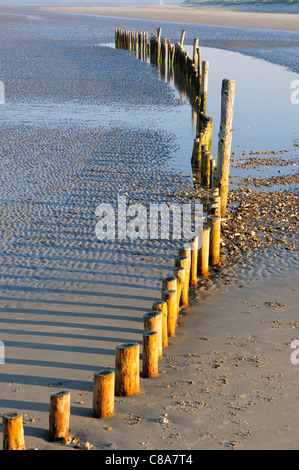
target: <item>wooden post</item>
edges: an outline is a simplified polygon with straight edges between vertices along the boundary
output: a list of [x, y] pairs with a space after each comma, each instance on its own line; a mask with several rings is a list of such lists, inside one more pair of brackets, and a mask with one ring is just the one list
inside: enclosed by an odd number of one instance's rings
[[210, 163], [210, 188], [214, 187], [213, 186], [213, 180], [215, 168], [216, 162], [214, 158], [211, 158]]
[[156, 301], [152, 306], [152, 310], [154, 311], [158, 311], [162, 313], [162, 346], [163, 348], [168, 346], [168, 332], [167, 323], [168, 309], [167, 302], [165, 301]]
[[194, 143], [193, 148], [192, 157], [191, 161], [193, 166], [198, 169], [202, 168], [201, 167], [201, 141], [200, 137], [198, 137], [194, 139]]
[[207, 118], [207, 123], [206, 140], [206, 145], [207, 143], [209, 153], [213, 152], [212, 151], [212, 137], [213, 123], [213, 119], [210, 117]]
[[[163, 297], [163, 292], [167, 290], [175, 290], [176, 292], [176, 303], [177, 301], [177, 278], [174, 276], [169, 276], [162, 281], [162, 287], [161, 292]], [[177, 317], [179, 313], [179, 311], [178, 310], [177, 313]]]
[[174, 62], [175, 50], [175, 46], [173, 45], [171, 49], [171, 64], [172, 66]]
[[162, 312], [160, 311], [152, 311], [150, 312], [149, 312], [143, 316], [144, 322], [144, 333], [146, 333], [152, 331], [156, 331], [158, 335], [158, 357], [161, 358], [162, 356], [162, 347], [163, 349], [162, 342]]
[[221, 217], [225, 217], [226, 213], [229, 182], [230, 158], [231, 151], [232, 133], [233, 112], [235, 92], [235, 80], [226, 79], [222, 81], [221, 100], [221, 114], [219, 135], [218, 148], [218, 156], [216, 178], [216, 185], [220, 187], [221, 205]]
[[26, 450], [25, 442], [24, 438], [23, 419], [21, 412], [9, 412], [3, 414], [2, 418], [3, 432], [3, 450]]
[[162, 280], [162, 285], [161, 290], [162, 294], [165, 290], [177, 290], [177, 278], [174, 276], [168, 276]]
[[162, 38], [161, 47], [161, 58], [163, 63], [167, 62], [166, 61], [166, 57], [167, 45], [166, 38]]
[[179, 256], [185, 256], [188, 258], [189, 262], [189, 272], [187, 273], [188, 283], [189, 285], [190, 281], [190, 277], [191, 259], [191, 248], [190, 244], [185, 244], [185, 245], [179, 248]]
[[167, 302], [168, 309], [167, 320], [167, 329], [168, 337], [174, 337], [175, 335], [175, 328], [177, 320], [177, 298], [176, 291], [174, 290], [167, 290], [163, 292], [163, 300]]
[[210, 196], [212, 197], [216, 196], [215, 197], [220, 195], [219, 188], [220, 187], [215, 187], [217, 188], [211, 188], [210, 192]]
[[201, 49], [199, 48], [197, 49], [198, 59], [197, 58], [198, 66], [198, 93], [199, 97], [201, 95], [201, 91], [202, 75], [202, 64], [201, 53]]
[[196, 68], [197, 71], [198, 63], [198, 49], [199, 39], [194, 39], [193, 57], [193, 61], [194, 65]]
[[49, 428], [49, 440], [52, 441], [67, 438], [69, 434], [70, 407], [70, 392], [66, 391], [61, 391], [51, 395], [50, 400]]
[[171, 42], [168, 38], [167, 43], [167, 54], [168, 60], [167, 58], [168, 64], [170, 64], [171, 58], [171, 49], [172, 47]]
[[183, 29], [181, 36], [180, 45], [183, 46], [186, 33], [185, 29], [184, 31]]
[[204, 162], [203, 167], [202, 178], [202, 182], [205, 187], [208, 188], [210, 187], [210, 162], [212, 158], [211, 154], [207, 153], [209, 152], [204, 152], [203, 160]]
[[140, 349], [139, 344], [135, 343], [129, 343], [116, 346], [115, 371], [115, 392], [116, 396], [128, 396], [133, 394], [139, 391], [139, 371]]
[[114, 413], [114, 404], [115, 382], [115, 375], [114, 371], [110, 370], [104, 370], [94, 374], [93, 402], [92, 414], [94, 417], [103, 419], [112, 416]]
[[179, 312], [181, 300], [182, 290], [184, 285], [185, 277], [185, 268], [183, 267], [176, 267], [174, 270], [174, 275], [176, 276], [177, 280], [177, 299], [178, 311], [178, 315], [179, 317]]
[[220, 245], [221, 223], [221, 217], [220, 217], [216, 215], [210, 215], [207, 217], [208, 225], [209, 225], [211, 229], [210, 236], [210, 265], [214, 266], [215, 265], [219, 264], [220, 258]]
[[202, 240], [202, 244], [199, 248], [198, 253], [198, 273], [200, 276], [204, 276], [208, 274], [209, 268], [209, 264], [210, 242], [210, 227], [206, 224], [203, 225]]
[[141, 58], [142, 54], [142, 32], [138, 32], [138, 57]]
[[205, 115], [206, 113], [206, 108], [208, 89], [208, 80], [209, 62], [207, 61], [203, 61], [202, 64], [202, 73], [201, 92], [201, 110]]
[[189, 256], [180, 256], [175, 259], [175, 266], [178, 267], [183, 267], [185, 270], [185, 275], [183, 287], [181, 292], [180, 305], [186, 308], [189, 304], [189, 286], [190, 266], [190, 261], [188, 257]]
[[213, 204], [214, 211], [214, 215], [222, 216], [221, 215], [221, 200], [220, 196], [212, 196], [214, 197], [210, 197], [209, 202], [210, 200], [210, 204]]
[[204, 142], [201, 146], [201, 177], [203, 184], [205, 183], [204, 178], [205, 180], [205, 176], [206, 160], [206, 156], [208, 152], [207, 146]]
[[131, 44], [131, 49], [133, 52], [134, 48], [134, 33], [132, 30], [130, 34], [131, 40], [130, 38]]
[[207, 215], [219, 215], [220, 211], [219, 205], [215, 202], [209, 202], [208, 206]]
[[190, 285], [192, 286], [196, 286], [197, 284], [197, 277], [198, 251], [199, 237], [197, 236], [192, 240], [191, 245], [191, 260], [190, 279]]
[[145, 32], [142, 32], [142, 50], [144, 53], [145, 47]]
[[158, 374], [158, 333], [155, 331], [150, 331], [143, 334], [143, 378], [155, 378]]

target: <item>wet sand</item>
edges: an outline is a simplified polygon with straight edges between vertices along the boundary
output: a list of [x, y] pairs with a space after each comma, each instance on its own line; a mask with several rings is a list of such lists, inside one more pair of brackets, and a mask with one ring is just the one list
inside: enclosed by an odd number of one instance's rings
[[[6, 365], [0, 365], [0, 394], [1, 412], [19, 410], [24, 413], [26, 448], [73, 450], [73, 444], [49, 443], [47, 439], [49, 400], [50, 393], [65, 389], [71, 391], [71, 435], [79, 438], [81, 443], [90, 442], [94, 449], [121, 450], [150, 449], [292, 449], [297, 448], [296, 429], [298, 418], [298, 365], [292, 365], [290, 342], [299, 338], [297, 313], [298, 293], [298, 258], [295, 252], [270, 244], [254, 254], [251, 250], [226, 268], [225, 261], [191, 294], [196, 303], [182, 312], [176, 334], [164, 352], [159, 376], [152, 380], [141, 379], [141, 391], [132, 397], [116, 398], [115, 417], [102, 422], [91, 417], [93, 373], [103, 368], [114, 367], [115, 346], [121, 342], [142, 341], [142, 317], [160, 297], [161, 279], [172, 271], [177, 249], [176, 244], [144, 241], [133, 244], [125, 242], [98, 243], [94, 236], [94, 207], [102, 200], [111, 201], [118, 190], [127, 193], [131, 201], [146, 200], [160, 188], [160, 198], [165, 197], [170, 189], [183, 195], [190, 191], [190, 181], [168, 168], [173, 142], [170, 136], [158, 132], [110, 128], [79, 130], [74, 126], [54, 128], [4, 124], [1, 129], [2, 188], [1, 193], [2, 222], [0, 295], [1, 299], [1, 334], [6, 346]], [[7, 57], [6, 73], [11, 72], [14, 85], [10, 90], [11, 96], [31, 100], [30, 93], [51, 94], [62, 103], [66, 93], [73, 100], [79, 87], [83, 101], [96, 98], [98, 91], [92, 80], [82, 81], [78, 60], [78, 50], [73, 56], [75, 76], [64, 70], [65, 84], [58, 72], [49, 79], [46, 66], [34, 68], [45, 75], [44, 90], [39, 89], [39, 80], [33, 80], [33, 89], [13, 75], [10, 50], [16, 47], [8, 42], [3, 57]], [[166, 87], [148, 74], [146, 99], [151, 106], [162, 97], [167, 106], [173, 106], [173, 97]], [[122, 78], [130, 106], [138, 102], [134, 78]], [[65, 62], [64, 49], [54, 43], [46, 54], [61, 67]], [[147, 69], [132, 57], [123, 67], [134, 68], [136, 81]], [[44, 60], [43, 44], [36, 33], [35, 61]], [[114, 93], [108, 78], [101, 90], [101, 100]], [[123, 94], [119, 91], [115, 103], [121, 102]], [[85, 50], [79, 63], [89, 58]], [[70, 44], [63, 44], [68, 53], [72, 50]], [[124, 69], [115, 67], [120, 75]]]
[[197, 7], [177, 5], [166, 5], [162, 6], [121, 6], [115, 7], [57, 6], [48, 6], [40, 8], [41, 11], [46, 11], [97, 15], [117, 17], [135, 18], [184, 23], [189, 23], [205, 25], [213, 25], [243, 28], [253, 28], [273, 30], [299, 31], [299, 11], [296, 9], [294, 14], [282, 13], [283, 9], [278, 13], [274, 13], [272, 8], [267, 12], [262, 8], [258, 11], [238, 11], [237, 8]]

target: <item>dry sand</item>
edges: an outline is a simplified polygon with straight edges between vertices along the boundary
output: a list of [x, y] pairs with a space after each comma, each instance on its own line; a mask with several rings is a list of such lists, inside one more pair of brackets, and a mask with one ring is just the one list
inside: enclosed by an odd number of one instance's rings
[[294, 14], [266, 12], [258, 11], [251, 12], [247, 11], [239, 11], [235, 9], [228, 9], [213, 7], [197, 7], [170, 5], [162, 6], [126, 6], [110, 7], [78, 6], [50, 6], [39, 8], [41, 11], [45, 11], [86, 14], [119, 17], [147, 19], [160, 21], [164, 21], [210, 25], [215, 25], [232, 27], [251, 28], [274, 30], [299, 31], [299, 12]]
[[[154, 291], [143, 296], [140, 289], [115, 287], [113, 302], [108, 315], [96, 313], [108, 310], [91, 302], [91, 293], [81, 295], [81, 314], [78, 300], [71, 315], [64, 306], [66, 318], [62, 324], [62, 311], [51, 312], [48, 303], [39, 306], [39, 311], [24, 312], [28, 326], [16, 341], [24, 347], [31, 341], [30, 350], [25, 350], [22, 370], [18, 357], [15, 366], [16, 382], [1, 387], [1, 404], [7, 408], [24, 410], [25, 430], [27, 448], [48, 449], [72, 449], [61, 444], [47, 442], [48, 412], [48, 398], [50, 393], [67, 388], [71, 390], [71, 434], [80, 438], [81, 443], [90, 442], [95, 449], [120, 450], [136, 450], [255, 449], [298, 449], [297, 435], [298, 413], [298, 365], [292, 365], [290, 342], [299, 338], [297, 307], [299, 274], [284, 278], [283, 284], [280, 277], [269, 280], [242, 283], [238, 285], [220, 288], [215, 294], [202, 294], [200, 303], [182, 312], [175, 338], [171, 339], [160, 362], [160, 375], [154, 379], [141, 379], [141, 392], [130, 397], [116, 399], [114, 417], [106, 420], [96, 420], [91, 416], [92, 394], [92, 378], [90, 363], [96, 367], [99, 343], [109, 354], [104, 366], [113, 366], [113, 344], [119, 339], [138, 339], [141, 334], [137, 311], [150, 306]], [[118, 314], [123, 304], [127, 304], [129, 296], [132, 315], [123, 317]], [[109, 303], [113, 290], [110, 286], [106, 302]], [[51, 329], [45, 327], [52, 315]], [[10, 322], [16, 316], [10, 311]]]

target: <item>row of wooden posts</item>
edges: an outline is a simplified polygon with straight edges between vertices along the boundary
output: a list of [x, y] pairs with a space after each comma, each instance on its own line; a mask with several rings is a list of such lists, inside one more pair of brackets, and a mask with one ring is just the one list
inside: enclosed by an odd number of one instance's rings
[[177, 42], [173, 45], [170, 40], [161, 37], [161, 28], [157, 28], [157, 34], [151, 34], [150, 41], [148, 41], [148, 32], [131, 31], [120, 29], [115, 29], [115, 44], [116, 48], [121, 48], [139, 52], [140, 53], [145, 53], [149, 56], [155, 59], [156, 63], [167, 63], [170, 67], [175, 66], [181, 69], [197, 91], [198, 96], [200, 97], [201, 110], [205, 115], [208, 84], [208, 80], [209, 62], [201, 60], [201, 50], [199, 47], [199, 39], [194, 40], [193, 55], [192, 59], [183, 47], [186, 33], [185, 29], [182, 32], [180, 42]]
[[[179, 249], [178, 257], [175, 258], [173, 275], [163, 279], [161, 287], [161, 300], [155, 301], [152, 306], [152, 310], [143, 316], [144, 323], [142, 359], [142, 371], [140, 371], [140, 343], [121, 344], [116, 347], [115, 364], [115, 370], [109, 369], [100, 371], [94, 375], [92, 414], [96, 418], [101, 419], [111, 417], [114, 413], [114, 396], [129, 396], [139, 391], [140, 387], [140, 375], [144, 378], [153, 378], [158, 375], [159, 361], [163, 356], [163, 348], [168, 347], [168, 339], [175, 337], [176, 329], [181, 308], [186, 308], [189, 304], [189, 288], [197, 285], [198, 277], [208, 274], [210, 265], [218, 265], [220, 256], [220, 231], [221, 219], [219, 215], [211, 214], [207, 216], [207, 223], [204, 227], [202, 244], [199, 244], [199, 236], [195, 237], [189, 244]], [[55, 441], [69, 437], [70, 412], [70, 391], [61, 391], [50, 396], [49, 429], [49, 441]], [[22, 414], [15, 412], [3, 414], [3, 450], [25, 450], [25, 445]], [[213, 190], [214, 205], [218, 208], [217, 213], [219, 213], [219, 194], [217, 190]]]
[[198, 38], [194, 39], [192, 58], [184, 49], [186, 30], [182, 30], [181, 39], [173, 45], [170, 40], [161, 37], [162, 30], [158, 27], [157, 34], [152, 34], [148, 42], [148, 32], [137, 32], [120, 29], [115, 29], [115, 47], [145, 52], [157, 62], [165, 62], [171, 67], [176, 67], [182, 71], [193, 86], [197, 96], [197, 115], [198, 119], [197, 128], [197, 134], [194, 141], [191, 163], [200, 178], [202, 186], [206, 188], [219, 188], [221, 199], [221, 216], [224, 217], [226, 213], [227, 200], [229, 185], [229, 177], [232, 131], [233, 112], [235, 93], [235, 79], [226, 79], [222, 80], [221, 99], [221, 110], [218, 146], [217, 163], [211, 152], [213, 119], [206, 115], [208, 88], [209, 62], [202, 60], [202, 56]]
[[[202, 185], [209, 190], [209, 203], [207, 207], [207, 214], [201, 237], [197, 236], [186, 245], [181, 247], [174, 263], [173, 274], [162, 280], [161, 299], [153, 303], [152, 310], [144, 315], [142, 362], [142, 373], [140, 374], [140, 343], [133, 343], [118, 345], [115, 352], [115, 370], [109, 369], [94, 374], [92, 413], [94, 417], [102, 419], [114, 415], [114, 396], [129, 396], [139, 391], [141, 374], [144, 378], [153, 378], [158, 375], [159, 361], [163, 356], [163, 348], [168, 347], [168, 339], [174, 337], [181, 309], [189, 306], [189, 289], [197, 285], [199, 276], [204, 276], [208, 274], [210, 266], [218, 265], [220, 260], [221, 220], [226, 214], [232, 129], [232, 124], [235, 84], [234, 80], [223, 80], [221, 94], [221, 118], [219, 135], [217, 168], [211, 153], [212, 133], [213, 120], [206, 115], [207, 84], [209, 63], [202, 61], [197, 38], [194, 42], [194, 50], [193, 59], [184, 51], [183, 46], [186, 31], [183, 30], [180, 42], [173, 45], [161, 37], [161, 28], [157, 28], [157, 35], [152, 34], [148, 43], [148, 33], [131, 32], [119, 29], [115, 31], [115, 46], [133, 50], [141, 49], [154, 55], [157, 61], [166, 59], [172, 65], [180, 68], [198, 91], [198, 126], [193, 148], [192, 165], [200, 171]], [[63, 391], [51, 395], [49, 417], [49, 440], [54, 441], [69, 437], [70, 406], [70, 391]], [[22, 414], [17, 412], [3, 414], [3, 450], [25, 450], [25, 445]], [[165, 49], [168, 43], [168, 55]]]

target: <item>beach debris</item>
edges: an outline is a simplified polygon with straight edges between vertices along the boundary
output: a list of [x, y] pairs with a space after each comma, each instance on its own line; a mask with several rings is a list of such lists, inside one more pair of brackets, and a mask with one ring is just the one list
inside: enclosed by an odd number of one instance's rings
[[89, 441], [80, 443], [80, 439], [81, 438], [77, 437], [68, 436], [62, 440], [62, 444], [68, 446], [72, 446], [76, 449], [89, 450], [93, 448], [94, 447]]
[[164, 417], [160, 419], [159, 422], [161, 424], [168, 424], [169, 422], [169, 420], [165, 417]]
[[274, 302], [268, 301], [264, 303], [266, 304], [264, 305], [267, 305], [268, 307], [279, 308], [284, 307], [287, 305], [281, 302]]
[[127, 419], [126, 417], [126, 423], [127, 421], [130, 425], [134, 425], [139, 424], [143, 421], [142, 420], [141, 416], [134, 416], [133, 412]]

